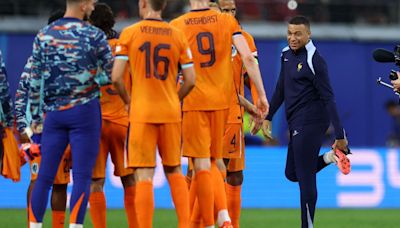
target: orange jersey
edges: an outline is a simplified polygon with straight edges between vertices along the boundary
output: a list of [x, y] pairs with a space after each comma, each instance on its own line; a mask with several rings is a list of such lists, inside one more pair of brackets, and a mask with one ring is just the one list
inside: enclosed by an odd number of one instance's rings
[[213, 10], [208, 9], [194, 10], [179, 17], [171, 22], [172, 25], [182, 30], [188, 39], [195, 63], [196, 82], [196, 86], [184, 100], [183, 111], [200, 110], [207, 111], [228, 109], [233, 88], [232, 66], [231, 57], [232, 52], [233, 36], [240, 34], [241, 30], [239, 25], [235, 18], [227, 14], [223, 14]]
[[[111, 121], [111, 122], [119, 124], [124, 126], [128, 126], [128, 114], [125, 109], [125, 106], [123, 101], [112, 85], [109, 85], [101, 87], [101, 96], [100, 100], [102, 115], [102, 119]], [[116, 39], [110, 39], [109, 44], [111, 48], [114, 56], [118, 40]], [[130, 75], [127, 69], [124, 78], [124, 82], [129, 85], [130, 83]]]
[[116, 53], [119, 59], [129, 60], [132, 77], [132, 84], [130, 114], [130, 121], [138, 123], [172, 123], [181, 121], [181, 107], [176, 87], [176, 83], [178, 72], [178, 64], [181, 64], [182, 68], [193, 67], [192, 56], [187, 40], [182, 32], [163, 21], [154, 19], [145, 19], [138, 23], [124, 29], [120, 37]]
[[[231, 103], [229, 108], [229, 112], [228, 123], [242, 123], [242, 119], [244, 112], [244, 108], [240, 106], [238, 101], [237, 94], [244, 96], [244, 75], [246, 71], [244, 67], [243, 62], [239, 54], [233, 46], [232, 59], [233, 70], [234, 88], [235, 88], [232, 92], [232, 97], [235, 97], [231, 101]], [[257, 49], [255, 44], [254, 39], [248, 32], [242, 31], [242, 35], [244, 36], [253, 55], [257, 55]], [[256, 92], [254, 86], [251, 86], [252, 94]], [[253, 95], [253, 102], [255, 101], [255, 97]]]

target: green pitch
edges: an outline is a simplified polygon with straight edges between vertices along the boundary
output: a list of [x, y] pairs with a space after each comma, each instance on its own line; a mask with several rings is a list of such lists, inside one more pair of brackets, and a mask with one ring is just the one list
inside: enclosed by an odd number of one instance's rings
[[[366, 228], [396, 228], [400, 227], [400, 210], [381, 210], [339, 209], [318, 209], [315, 219], [315, 227], [332, 228], [355, 228], [359, 227]], [[299, 210], [291, 209], [269, 209], [267, 210], [247, 209], [242, 211], [241, 227], [245, 228], [274, 227], [283, 228], [300, 227], [300, 214]], [[8, 209], [2, 209], [0, 212], [0, 227], [7, 228], [26, 227], [26, 217], [25, 210]], [[177, 223], [174, 211], [170, 210], [156, 210], [154, 218], [154, 228], [177, 228]], [[124, 210], [107, 210], [107, 227], [127, 227]], [[44, 227], [51, 227], [51, 212], [47, 210]], [[87, 215], [84, 227], [92, 227], [90, 216]]]

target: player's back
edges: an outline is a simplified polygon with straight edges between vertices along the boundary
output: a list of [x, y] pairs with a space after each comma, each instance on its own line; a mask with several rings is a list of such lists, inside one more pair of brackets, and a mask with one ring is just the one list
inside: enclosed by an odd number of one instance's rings
[[83, 104], [97, 97], [99, 93], [99, 87], [96, 81], [96, 77], [99, 66], [99, 61], [103, 61], [106, 68], [102, 70], [109, 74], [112, 66], [111, 64], [112, 58], [108, 45], [104, 42], [105, 34], [97, 28], [81, 20], [74, 18], [63, 18], [51, 24], [40, 31], [35, 41], [35, 45], [40, 45], [40, 47], [35, 49], [33, 55], [34, 59], [42, 62], [41, 66], [45, 69], [40, 69], [45, 79], [44, 94], [44, 98], [46, 111], [63, 110], [78, 104]]
[[[101, 90], [101, 95], [100, 100], [102, 115], [102, 119], [106, 120], [126, 126], [128, 125], [128, 114], [125, 109], [125, 105], [118, 93], [115, 89], [113, 85], [108, 85], [106, 86], [102, 86], [100, 92]], [[115, 51], [118, 41], [117, 37], [113, 39], [109, 39], [108, 41], [112, 51], [113, 55], [115, 55]], [[124, 76], [124, 81], [127, 89], [130, 91], [130, 75], [127, 69]]]
[[231, 16], [227, 14], [222, 14], [213, 10], [207, 9], [201, 10], [193, 10], [172, 21], [171, 24], [182, 30], [189, 41], [190, 47], [193, 53], [193, 58], [195, 63], [196, 81], [196, 86], [184, 101], [184, 111], [193, 110], [219, 110], [228, 108], [231, 97], [231, 92], [233, 88], [232, 76], [231, 49], [233, 42], [233, 36], [240, 33], [240, 28], [237, 21]]
[[127, 55], [131, 66], [132, 82], [130, 117], [130, 121], [144, 123], [171, 123], [181, 121], [181, 112], [179, 99], [176, 86], [176, 81], [178, 73], [178, 64], [192, 63], [190, 50], [186, 40], [182, 32], [163, 21], [155, 19], [146, 19], [125, 29], [122, 33], [119, 40], [120, 45], [117, 49], [117, 56], [121, 55]]

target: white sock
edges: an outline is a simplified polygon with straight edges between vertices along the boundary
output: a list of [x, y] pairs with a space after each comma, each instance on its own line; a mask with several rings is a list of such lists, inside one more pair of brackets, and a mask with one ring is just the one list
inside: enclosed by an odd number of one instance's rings
[[221, 209], [218, 213], [218, 217], [217, 222], [219, 227], [223, 225], [223, 223], [227, 221], [231, 222], [231, 220], [229, 216], [228, 210], [226, 209], [222, 210]]
[[32, 228], [42, 228], [42, 223], [38, 223], [30, 222], [29, 227]]
[[83, 224], [69, 224], [69, 228], [83, 228]]
[[337, 161], [334, 158], [335, 155], [333, 150], [331, 150], [327, 152], [323, 155], [323, 159], [326, 164], [329, 164], [334, 163]]

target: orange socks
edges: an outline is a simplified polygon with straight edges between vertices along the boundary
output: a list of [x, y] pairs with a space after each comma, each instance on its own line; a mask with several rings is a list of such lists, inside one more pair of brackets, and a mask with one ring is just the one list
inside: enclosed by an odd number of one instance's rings
[[213, 185], [210, 171], [206, 170], [201, 170], [195, 174], [194, 178], [197, 183], [196, 184], [196, 188], [199, 205], [200, 212], [202, 216], [204, 226], [209, 226], [214, 225], [214, 189]]
[[137, 182], [136, 186], [135, 201], [135, 205], [137, 220], [140, 228], [152, 228], [152, 222], [154, 211], [154, 198], [153, 185], [151, 181], [139, 181], [141, 182]]
[[224, 175], [217, 167], [215, 162], [211, 162], [211, 174], [214, 188], [215, 206], [215, 213], [217, 220], [218, 226], [222, 226], [223, 222], [231, 221], [229, 216], [227, 202], [226, 195], [224, 178], [223, 177]]
[[175, 173], [177, 174], [172, 174], [168, 175], [169, 186], [170, 186], [172, 198], [175, 206], [178, 219], [178, 227], [181, 228], [185, 228], [189, 227], [190, 216], [189, 211], [189, 193], [187, 188], [187, 184], [185, 180], [185, 177], [181, 174]]
[[221, 210], [227, 209], [227, 205], [225, 187], [225, 183], [222, 175], [223, 175], [217, 167], [214, 161], [211, 164], [211, 174], [214, 188], [215, 206], [216, 207], [218, 213]]
[[241, 191], [242, 187], [241, 185], [237, 186], [234, 186], [227, 184], [226, 185], [227, 198], [228, 204], [228, 208], [229, 214], [231, 218], [233, 227], [235, 228], [239, 228], [239, 224], [241, 209]]
[[64, 228], [65, 218], [65, 211], [54, 211], [53, 209], [52, 214], [52, 227], [55, 228]]
[[94, 192], [90, 194], [89, 201], [90, 206], [89, 210], [93, 225], [96, 228], [101, 228], [106, 227], [106, 201], [104, 192]]
[[135, 185], [133, 186], [131, 186], [124, 189], [124, 204], [126, 215], [127, 215], [128, 225], [129, 228], [133, 228], [138, 227], [137, 219], [136, 215], [135, 204], [135, 190], [136, 192]]

